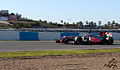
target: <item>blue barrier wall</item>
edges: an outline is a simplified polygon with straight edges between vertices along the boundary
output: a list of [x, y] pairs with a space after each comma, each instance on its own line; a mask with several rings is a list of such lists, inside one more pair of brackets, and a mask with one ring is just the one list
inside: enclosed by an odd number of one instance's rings
[[79, 36], [81, 34], [79, 33], [61, 33], [61, 38], [65, 36]]
[[38, 36], [38, 32], [20, 32], [19, 35], [20, 33], [19, 37], [20, 35], [20, 40], [39, 40]]
[[[85, 34], [87, 32], [73, 33], [67, 32], [69, 33], [65, 32], [26, 32], [12, 31], [0, 31], [0, 40], [23, 40], [30, 41], [28, 40], [32, 41], [43, 40], [57, 40], [64, 36], [77, 36], [81, 35], [81, 36]], [[113, 33], [113, 36], [114, 40], [120, 40], [120, 33], [111, 32]]]
[[59, 40], [60, 38], [60, 32], [39, 32], [39, 40]]

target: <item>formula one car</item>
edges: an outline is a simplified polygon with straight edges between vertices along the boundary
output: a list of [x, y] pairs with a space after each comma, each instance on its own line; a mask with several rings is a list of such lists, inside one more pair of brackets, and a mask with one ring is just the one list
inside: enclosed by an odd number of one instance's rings
[[69, 44], [75, 44], [79, 45], [90, 44], [101, 44], [105, 45], [103, 44], [112, 45], [114, 41], [113, 39], [112, 34], [113, 33], [105, 32], [89, 32], [89, 33], [82, 36], [71, 36], [65, 37], [67, 36], [62, 37], [62, 39], [58, 40], [56, 40], [56, 43], [60, 43]]

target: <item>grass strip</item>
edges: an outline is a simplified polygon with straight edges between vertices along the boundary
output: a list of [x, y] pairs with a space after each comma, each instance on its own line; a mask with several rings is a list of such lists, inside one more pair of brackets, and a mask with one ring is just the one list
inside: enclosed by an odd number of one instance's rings
[[24, 51], [10, 52], [0, 52], [0, 58], [13, 57], [23, 57], [36, 56], [41, 56], [54, 55], [67, 55], [80, 54], [89, 54], [102, 53], [109, 53], [116, 52], [120, 52], [120, 49], [98, 49], [94, 50], [53, 50], [39, 51]]

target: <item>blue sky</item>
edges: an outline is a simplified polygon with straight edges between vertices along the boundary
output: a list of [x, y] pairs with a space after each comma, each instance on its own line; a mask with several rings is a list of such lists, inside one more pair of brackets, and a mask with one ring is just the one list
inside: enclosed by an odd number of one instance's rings
[[100, 20], [104, 23], [108, 22], [106, 21], [110, 21], [114, 20], [119, 23], [120, 23], [120, 0], [1, 0], [0, 5], [0, 9], [3, 10], [1, 9], [6, 9], [10, 11], [11, 12], [18, 13], [22, 14], [23, 17], [27, 17], [31, 19], [39, 20], [39, 19], [51, 21], [56, 22], [60, 22], [60, 20], [64, 20], [64, 21], [72, 23], [72, 22], [83, 21], [83, 22], [88, 21], [94, 21], [98, 22]]

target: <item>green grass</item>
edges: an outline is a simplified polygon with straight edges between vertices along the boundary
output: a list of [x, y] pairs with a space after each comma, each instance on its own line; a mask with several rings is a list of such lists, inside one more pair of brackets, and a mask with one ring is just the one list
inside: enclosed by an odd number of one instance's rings
[[95, 50], [54, 50], [40, 51], [27, 51], [13, 52], [0, 52], [0, 58], [11, 57], [22, 57], [29, 56], [27, 57], [32, 56], [41, 56], [54, 55], [67, 55], [80, 54], [89, 54], [102, 53], [109, 53], [116, 52], [120, 52], [120, 49], [99, 49]]

